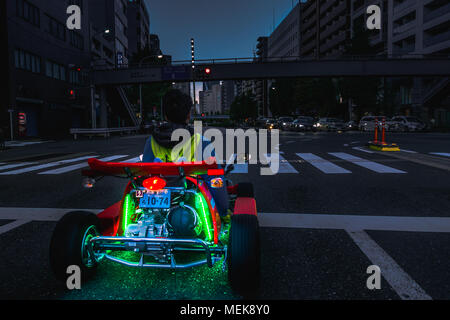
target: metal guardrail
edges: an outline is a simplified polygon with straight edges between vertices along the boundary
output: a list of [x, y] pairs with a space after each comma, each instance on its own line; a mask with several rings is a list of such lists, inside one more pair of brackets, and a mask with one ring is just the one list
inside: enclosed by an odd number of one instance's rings
[[77, 141], [78, 135], [87, 135], [91, 137], [93, 136], [100, 135], [104, 136], [105, 138], [110, 136], [113, 133], [126, 133], [137, 132], [139, 129], [139, 127], [125, 127], [121, 128], [98, 128], [90, 129], [78, 128], [74, 128], [70, 129], [70, 133], [74, 136], [75, 141], [76, 139]]

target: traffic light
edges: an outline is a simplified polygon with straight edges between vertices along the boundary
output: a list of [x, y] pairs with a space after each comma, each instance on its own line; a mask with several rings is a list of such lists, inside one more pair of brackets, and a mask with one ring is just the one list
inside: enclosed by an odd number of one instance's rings
[[69, 99], [71, 100], [75, 100], [76, 98], [76, 93], [74, 89], [70, 89], [69, 92]]
[[212, 74], [212, 69], [209, 67], [197, 67], [195, 71], [195, 75], [196, 79], [201, 80], [208, 80]]

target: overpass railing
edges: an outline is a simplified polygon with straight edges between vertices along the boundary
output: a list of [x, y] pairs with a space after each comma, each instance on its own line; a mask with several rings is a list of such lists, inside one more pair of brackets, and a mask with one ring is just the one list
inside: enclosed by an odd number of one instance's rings
[[[194, 61], [198, 65], [238, 64], [247, 63], [269, 63], [313, 61], [359, 61], [382, 60], [394, 60], [417, 59], [427, 59], [446, 60], [450, 59], [450, 54], [410, 54], [400, 53], [398, 54], [388, 54], [366, 55], [343, 55], [332, 57], [322, 57], [318, 58], [314, 57], [296, 56], [268, 57], [261, 58], [257, 57], [206, 59], [200, 59]], [[149, 63], [139, 64], [137, 63], [123, 64], [119, 66], [95, 66], [93, 70], [97, 71], [121, 69], [140, 69], [152, 67], [177, 66], [192, 66], [192, 60], [178, 60], [176, 61], [172, 61], [169, 65]]]

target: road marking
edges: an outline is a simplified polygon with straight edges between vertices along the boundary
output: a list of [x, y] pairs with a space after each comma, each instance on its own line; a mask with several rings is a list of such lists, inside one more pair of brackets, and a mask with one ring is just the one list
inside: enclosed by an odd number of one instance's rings
[[141, 162], [140, 157], [141, 156], [136, 157], [122, 162], [123, 163], [136, 163]]
[[297, 153], [296, 155], [298, 156], [326, 174], [348, 174], [352, 172], [350, 171], [349, 171], [330, 162], [320, 157], [310, 153]]
[[416, 232], [435, 232], [450, 233], [450, 217], [409, 217], [387, 216], [342, 215], [334, 214], [311, 214], [289, 213], [258, 213], [261, 227], [292, 228], [321, 229], [337, 229], [354, 231], [367, 230], [393, 231]]
[[388, 254], [364, 231], [347, 231], [349, 235], [365, 255], [366, 255], [373, 265], [377, 265], [380, 269], [382, 275], [399, 296], [402, 300], [433, 300]]
[[375, 152], [359, 147], [353, 147], [352, 149], [363, 152], [372, 154]]
[[400, 150], [403, 152], [415, 154], [419, 153], [418, 152], [410, 150], [402, 149]]
[[[328, 214], [312, 214], [290, 213], [259, 213], [258, 216], [261, 227], [283, 228], [306, 229], [324, 229], [356, 231], [367, 230], [415, 232], [450, 233], [450, 217], [415, 217], [381, 216], [348, 215]], [[97, 214], [103, 211], [102, 209], [79, 209], [57, 208], [16, 208], [0, 207], [0, 219], [5, 220], [13, 220], [50, 221], [57, 221], [67, 213], [74, 211], [87, 211]]]
[[274, 174], [282, 174], [291, 173], [296, 174], [300, 173], [282, 156], [282, 151], [278, 154], [276, 153], [272, 155], [273, 154], [265, 154], [266, 161], [270, 164], [272, 160], [273, 157], [276, 162], [278, 159], [279, 164], [279, 168], [278, 172], [274, 172], [273, 169], [271, 169]]
[[0, 166], [0, 170], [6, 170], [24, 166], [36, 164], [36, 162], [25, 162], [23, 163], [10, 164], [8, 165]]
[[402, 174], [406, 173], [406, 172], [396, 169], [374, 162], [361, 158], [345, 153], [329, 153], [329, 154], [341, 159], [344, 160], [348, 161], [354, 164], [368, 169], [375, 172], [380, 173], [391, 173]]
[[[38, 174], [40, 175], [56, 175], [73, 171], [89, 166], [88, 165], [87, 161], [83, 163], [74, 165], [57, 169], [53, 170], [46, 171], [41, 173]], [[116, 160], [122, 158], [128, 157], [128, 155], [118, 155], [114, 156], [108, 157], [98, 160], [106, 162]]]
[[27, 223], [31, 222], [31, 220], [21, 219], [20, 220], [16, 220], [12, 222], [2, 226], [0, 226], [0, 234], [2, 234], [10, 231]]
[[442, 156], [446, 157], [450, 157], [450, 153], [431, 153], [429, 154]]
[[235, 174], [248, 174], [249, 167], [248, 163], [235, 164], [235, 162], [237, 158], [237, 154], [233, 154], [228, 161], [227, 164], [233, 164], [234, 166], [234, 170], [230, 173]]
[[70, 212], [77, 211], [85, 211], [92, 212], [98, 214], [104, 210], [98, 209], [81, 209], [47, 208], [0, 208], [0, 219], [5, 220], [18, 220], [40, 221], [49, 222], [58, 221], [66, 214]]
[[98, 156], [85, 156], [83, 157], [59, 161], [45, 164], [26, 168], [17, 170], [0, 173], [0, 175], [14, 175], [21, 174], [44, 169], [51, 167], [59, 166], [70, 163], [77, 162], [89, 159], [90, 158], [94, 158]]

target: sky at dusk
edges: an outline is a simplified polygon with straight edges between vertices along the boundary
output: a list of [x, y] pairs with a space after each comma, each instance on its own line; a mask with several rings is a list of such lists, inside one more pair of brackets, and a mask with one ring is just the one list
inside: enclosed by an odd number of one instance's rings
[[259, 36], [269, 36], [273, 29], [274, 8], [275, 10], [275, 26], [279, 24], [292, 8], [292, 3], [296, 4], [299, 0], [163, 0], [146, 0], [150, 11], [150, 31], [159, 35], [161, 43], [161, 48], [164, 54], [172, 55], [174, 61], [185, 60], [190, 60], [191, 56], [190, 49], [190, 38], [194, 38], [196, 42], [196, 59], [244, 57], [252, 57]]

